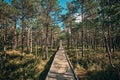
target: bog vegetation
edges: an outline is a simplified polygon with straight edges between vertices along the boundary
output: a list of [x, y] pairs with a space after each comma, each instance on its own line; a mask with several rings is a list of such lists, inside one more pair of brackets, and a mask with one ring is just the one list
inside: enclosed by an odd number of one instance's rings
[[[44, 80], [50, 67], [54, 57], [55, 53], [57, 50], [59, 45], [59, 41], [62, 40], [64, 48], [66, 51], [73, 66], [78, 79], [83, 80], [120, 80], [120, 0], [73, 0], [66, 3], [67, 8], [65, 9], [59, 3], [60, 0], [9, 0], [11, 1], [5, 0], [0, 0], [0, 80]], [[66, 13], [62, 14], [62, 10], [66, 10]]]

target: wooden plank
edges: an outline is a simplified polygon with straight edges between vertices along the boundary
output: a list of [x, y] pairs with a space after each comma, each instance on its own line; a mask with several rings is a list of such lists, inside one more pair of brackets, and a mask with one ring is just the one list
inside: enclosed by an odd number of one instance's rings
[[71, 68], [66, 58], [65, 53], [63, 49], [62, 47], [62, 49], [60, 48], [56, 54], [50, 69], [46, 78], [46, 80], [75, 80], [75, 78]]

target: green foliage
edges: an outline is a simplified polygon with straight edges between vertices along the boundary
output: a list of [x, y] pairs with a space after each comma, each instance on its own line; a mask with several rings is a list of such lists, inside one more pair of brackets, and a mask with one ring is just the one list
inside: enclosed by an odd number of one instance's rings
[[19, 10], [18, 10], [14, 7], [6, 3], [2, 2], [0, 4], [1, 5], [0, 8], [0, 13], [1, 11], [0, 17], [4, 18], [3, 17], [5, 16], [9, 18], [10, 17], [15, 16], [19, 14]]
[[[70, 49], [72, 50], [67, 51], [69, 57], [71, 62], [72, 62], [73, 65], [75, 69], [77, 68], [76, 65], [77, 60], [76, 59], [76, 53], [79, 53], [79, 60], [78, 58], [79, 64], [80, 66], [87, 70], [87, 74], [85, 75], [86, 79], [87, 80], [110, 80], [108, 79], [114, 80], [118, 80], [118, 78], [117, 74], [110, 65], [109, 62], [108, 56], [107, 53], [100, 51], [102, 52], [98, 51], [97, 53], [92, 53], [94, 52], [85, 50], [85, 54], [86, 53], [84, 57], [85, 58], [82, 58], [79, 51], [82, 49], [75, 51], [75, 49]], [[120, 59], [119, 56], [120, 58], [119, 52], [116, 52], [112, 54], [112, 60], [115, 65], [120, 68], [120, 64], [119, 66], [120, 62], [119, 64]], [[77, 70], [79, 70], [78, 68]]]
[[[37, 57], [35, 55], [33, 50], [33, 54], [25, 54], [25, 56], [22, 56], [20, 52], [18, 51], [8, 51], [7, 54], [8, 52], [6, 60], [5, 60], [2, 58], [3, 54], [0, 54], [0, 64], [3, 64], [1, 65], [0, 66], [0, 79], [9, 79], [16, 80], [16, 79], [20, 80], [24, 79], [22, 80], [26, 79], [27, 80], [27, 79], [31, 80], [36, 79], [42, 79], [46, 77], [46, 74], [42, 74], [45, 72], [47, 73], [49, 69], [54, 56], [56, 50], [51, 50], [49, 55], [50, 55], [48, 60], [45, 61], [43, 60], [42, 59], [44, 53], [45, 52], [41, 51], [38, 50], [39, 53]], [[21, 61], [21, 57], [23, 57], [22, 59]]]

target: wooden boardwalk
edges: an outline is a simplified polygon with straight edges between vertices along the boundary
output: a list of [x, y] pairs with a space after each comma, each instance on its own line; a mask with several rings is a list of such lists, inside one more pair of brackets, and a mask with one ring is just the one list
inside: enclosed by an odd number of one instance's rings
[[63, 49], [61, 47], [56, 54], [54, 58], [53, 62], [50, 69], [46, 78], [46, 80], [76, 80], [73, 73], [71, 68], [65, 55], [65, 53]]

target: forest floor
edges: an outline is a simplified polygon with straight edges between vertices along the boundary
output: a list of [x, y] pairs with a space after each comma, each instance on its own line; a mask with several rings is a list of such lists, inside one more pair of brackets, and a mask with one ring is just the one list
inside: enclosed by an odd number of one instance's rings
[[[24, 53], [26, 54], [23, 56], [22, 55], [20, 51], [21, 50], [12, 51], [14, 50], [7, 50], [6, 59], [4, 59], [3, 55], [0, 51], [0, 80], [9, 80], [7, 79], [12, 80], [42, 80], [40, 79], [44, 80], [50, 67], [48, 66], [50, 66], [56, 50], [52, 50], [51, 52], [49, 51], [50, 52], [48, 60], [43, 60], [42, 57], [44, 54], [44, 52], [39, 51], [41, 49], [37, 50], [40, 52], [38, 52], [37, 57], [34, 51], [32, 54], [28, 53]], [[21, 58], [22, 56], [22, 60]]]
[[[49, 51], [49, 56], [48, 60], [43, 60], [42, 58], [44, 54], [44, 52], [40, 50], [40, 47], [38, 50], [37, 58], [34, 50], [32, 54], [26, 53], [23, 57], [20, 51], [22, 50], [17, 50], [15, 51], [11, 50], [7, 50], [7, 53], [5, 61], [3, 55], [0, 51], [0, 80], [36, 80], [45, 80], [46, 77], [50, 68], [52, 63], [54, 64], [53, 60], [56, 52], [56, 49], [54, 49], [51, 51]], [[81, 49], [72, 49], [64, 51], [67, 53], [67, 54], [74, 68], [74, 70], [76, 74], [79, 79], [80, 80], [118, 80], [118, 77], [117, 72], [114, 71], [111, 66], [109, 62], [108, 54], [103, 50], [101, 48], [97, 48], [99, 49], [95, 52], [89, 49], [85, 49], [85, 51], [84, 58], [81, 57]], [[118, 67], [120, 71], [120, 52], [116, 51], [117, 52], [111, 53], [112, 57], [112, 61], [116, 67]], [[60, 59], [60, 62], [55, 64], [59, 64], [59, 66], [58, 73], [59, 71], [61, 66], [64, 67], [63, 71], [66, 67], [67, 66], [62, 66], [63, 62], [64, 64], [66, 63], [61, 60], [64, 59], [64, 55], [61, 54], [57, 56], [57, 59]], [[76, 56], [77, 52], [79, 57], [77, 60]], [[76, 63], [77, 61], [78, 63], [78, 64]], [[21, 59], [22, 56], [22, 61]], [[69, 69], [68, 66], [67, 68]], [[60, 77], [61, 78], [64, 76]], [[69, 73], [69, 70], [68, 71]]]
[[[72, 64], [74, 68], [76, 74], [79, 80], [118, 80], [118, 74], [111, 66], [109, 62], [108, 54], [104, 51], [106, 50], [102, 50], [101, 48], [99, 49], [95, 52], [89, 49], [85, 49], [84, 59], [83, 57], [82, 59], [81, 53], [81, 49], [72, 49], [66, 50], [66, 54], [67, 53]], [[112, 61], [116, 68], [117, 67], [120, 71], [120, 52], [116, 51], [117, 52], [113, 52], [111, 53], [112, 59]], [[78, 60], [76, 56], [76, 55], [78, 54]]]
[[65, 55], [65, 53], [63, 49], [60, 50], [59, 49], [55, 56], [54, 61], [53, 59], [52, 65], [50, 69], [46, 78], [46, 80], [75, 80], [74, 75], [71, 69], [69, 64]]

